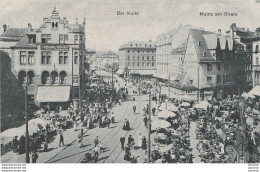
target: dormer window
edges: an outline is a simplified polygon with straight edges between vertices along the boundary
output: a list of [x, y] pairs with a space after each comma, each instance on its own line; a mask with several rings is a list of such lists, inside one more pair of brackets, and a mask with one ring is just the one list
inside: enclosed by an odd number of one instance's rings
[[207, 56], [205, 51], [203, 54], [203, 57], [206, 57]]
[[28, 40], [29, 44], [32, 44], [36, 43], [36, 35], [28, 35]]

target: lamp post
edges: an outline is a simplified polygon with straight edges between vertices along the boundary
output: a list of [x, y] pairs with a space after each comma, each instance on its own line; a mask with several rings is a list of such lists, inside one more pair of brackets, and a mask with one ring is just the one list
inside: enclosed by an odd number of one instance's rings
[[151, 131], [151, 92], [149, 88], [149, 102], [148, 117], [148, 145], [147, 150], [148, 148], [147, 153], [147, 163], [150, 163], [150, 154], [151, 150], [150, 152], [151, 146], [151, 137], [150, 139]]
[[26, 74], [25, 93], [24, 91], [25, 97], [25, 115], [26, 131], [26, 140], [25, 144], [26, 148], [26, 159], [25, 157], [26, 163], [28, 163], [30, 162], [29, 155], [29, 138], [28, 123], [28, 105], [27, 92], [28, 82], [28, 78]]

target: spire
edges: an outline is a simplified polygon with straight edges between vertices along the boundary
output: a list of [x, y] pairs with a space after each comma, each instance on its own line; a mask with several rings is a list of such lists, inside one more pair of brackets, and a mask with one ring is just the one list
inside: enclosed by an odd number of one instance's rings
[[56, 6], [54, 6], [54, 10], [52, 12], [52, 16], [54, 17], [58, 17], [58, 13], [56, 9]]

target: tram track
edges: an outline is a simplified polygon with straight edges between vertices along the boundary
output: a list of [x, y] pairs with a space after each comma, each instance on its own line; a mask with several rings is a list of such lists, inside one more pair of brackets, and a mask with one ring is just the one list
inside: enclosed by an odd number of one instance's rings
[[[78, 154], [74, 154], [70, 156], [56, 160], [52, 161], [52, 160], [60, 154], [67, 148], [68, 148], [70, 147], [66, 147], [66, 148], [56, 154], [47, 161], [45, 162], [48, 163], [54, 163], [63, 159], [65, 159], [75, 155], [76, 155]], [[101, 141], [102, 141], [107, 138], [110, 134], [111, 133], [117, 129], [117, 127], [113, 128], [110, 130], [109, 131], [102, 139]], [[127, 107], [125, 109], [124, 115], [120, 118], [121, 119], [117, 121], [122, 121], [123, 118], [126, 118], [127, 110], [128, 108], [129, 110], [129, 106], [130, 102], [127, 102]], [[85, 150], [81, 152], [78, 153], [82, 153], [86, 152], [87, 153], [94, 149], [94, 147], [87, 150]], [[84, 157], [82, 158], [78, 161], [76, 162], [80, 162]], [[117, 133], [116, 131], [114, 135]]]
[[[110, 137], [108, 141], [106, 141], [106, 143], [102, 146], [106, 146], [110, 141], [117, 133], [119, 131], [121, 130], [119, 129], [123, 129], [122, 128], [124, 124], [122, 126], [121, 124], [119, 128], [119, 126], [112, 129], [104, 138], [103, 137], [101, 141], [103, 141], [111, 132], [111, 131], [115, 131], [114, 129], [117, 129], [115, 133]], [[129, 106], [130, 102], [128, 102], [128, 103], [123, 116], [121, 117], [120, 122], [123, 118], [127, 118], [125, 117], [127, 113], [128, 114], [127, 117], [128, 118], [130, 116], [131, 112], [130, 110], [128, 111]], [[94, 148], [93, 146], [92, 148], [87, 150], [88, 151], [84, 151], [87, 153], [91, 152]], [[77, 163], [79, 163], [83, 160], [84, 156], [80, 158], [81, 159], [76, 162]]]

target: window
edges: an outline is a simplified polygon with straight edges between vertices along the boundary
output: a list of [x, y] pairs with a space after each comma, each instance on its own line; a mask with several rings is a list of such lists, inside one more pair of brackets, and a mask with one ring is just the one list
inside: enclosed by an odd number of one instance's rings
[[213, 53], [213, 57], [215, 57], [215, 55], [217, 54]]
[[200, 40], [198, 43], [199, 47], [201, 44]]
[[138, 68], [140, 65], [139, 61], [137, 64]]
[[28, 40], [29, 44], [32, 44], [36, 43], [36, 35], [28, 35]]
[[206, 57], [207, 56], [205, 51], [203, 54], [203, 57]]
[[223, 82], [226, 82], [226, 77], [227, 76], [223, 75]]
[[34, 64], [35, 61], [34, 56], [34, 51], [29, 51], [28, 54], [28, 64]]
[[259, 65], [259, 57], [256, 57], [256, 65]]
[[152, 66], [154, 66], [154, 62], [152, 62]]
[[144, 62], [145, 59], [143, 55], [142, 59]]
[[42, 51], [42, 59], [41, 57], [42, 64], [50, 64], [51, 52], [47, 51]]
[[128, 53], [130, 53], [130, 50], [128, 50]]
[[207, 77], [207, 83], [211, 83], [212, 81], [212, 77]]
[[128, 55], [128, 60], [130, 60], [130, 55]]
[[138, 53], [140, 53], [140, 50], [138, 50]]
[[147, 66], [150, 66], [150, 64], [151, 63], [147, 62]]
[[58, 22], [52, 22], [52, 28], [58, 28]]
[[207, 71], [212, 71], [212, 66], [213, 65], [209, 64], [207, 66]]
[[79, 39], [78, 36], [80, 35], [74, 35], [74, 44], [79, 44]]
[[130, 66], [130, 62], [128, 62], [128, 68]]
[[258, 53], [259, 51], [259, 45], [256, 45], [255, 52]]
[[153, 55], [152, 58], [153, 62], [155, 59]]
[[219, 63], [217, 66], [218, 70], [221, 70], [221, 67]]
[[149, 61], [149, 56], [147, 56], [147, 60]]
[[140, 59], [139, 55], [137, 58], [138, 62]]
[[59, 44], [64, 44], [68, 42], [68, 34], [59, 34]]
[[74, 64], [78, 64], [78, 57], [79, 53], [78, 52], [74, 52]]
[[142, 66], [145, 66], [145, 63], [143, 61]]
[[221, 83], [221, 75], [217, 75], [217, 83]]
[[68, 52], [59, 52], [59, 64], [68, 64]]
[[133, 58], [133, 62], [135, 60], [135, 56], [133, 54], [132, 60]]
[[51, 39], [51, 34], [41, 34], [41, 37], [42, 43], [49, 43]]
[[24, 64], [22, 65], [26, 64], [26, 51], [20, 51], [20, 64]]
[[83, 35], [80, 35], [80, 44], [83, 44]]
[[133, 68], [135, 66], [135, 62], [133, 62], [132, 64]]

